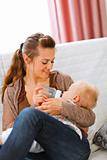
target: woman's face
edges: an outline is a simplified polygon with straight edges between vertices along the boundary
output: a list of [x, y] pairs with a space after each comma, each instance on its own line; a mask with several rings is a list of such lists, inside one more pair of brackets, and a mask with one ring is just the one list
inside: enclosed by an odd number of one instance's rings
[[30, 67], [32, 71], [30, 72], [33, 72], [33, 75], [36, 80], [47, 80], [49, 77], [51, 69], [52, 69], [55, 57], [55, 48], [44, 48], [40, 46], [38, 48], [39, 56], [35, 56], [31, 62], [31, 66]]

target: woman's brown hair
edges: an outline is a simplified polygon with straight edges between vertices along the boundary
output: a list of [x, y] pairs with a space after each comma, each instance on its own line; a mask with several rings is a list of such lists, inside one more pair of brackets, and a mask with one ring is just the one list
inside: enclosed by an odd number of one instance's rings
[[55, 46], [55, 42], [53, 38], [51, 36], [42, 34], [43, 33], [38, 33], [34, 34], [27, 38], [25, 42], [21, 44], [19, 49], [16, 50], [13, 56], [11, 65], [10, 66], [10, 67], [7, 72], [3, 82], [2, 93], [2, 102], [3, 100], [5, 90], [9, 84], [13, 83], [14, 85], [14, 82], [18, 79], [22, 78], [26, 75], [26, 71], [25, 64], [23, 58], [23, 53], [29, 56], [32, 60], [34, 56], [38, 56], [39, 55], [38, 50], [38, 48], [36, 47], [40, 46], [44, 48], [54, 48]]

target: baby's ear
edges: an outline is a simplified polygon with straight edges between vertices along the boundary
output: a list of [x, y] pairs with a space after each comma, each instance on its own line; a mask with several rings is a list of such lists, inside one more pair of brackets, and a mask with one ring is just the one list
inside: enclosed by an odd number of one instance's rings
[[76, 103], [80, 101], [80, 96], [77, 96], [73, 97], [73, 102]]

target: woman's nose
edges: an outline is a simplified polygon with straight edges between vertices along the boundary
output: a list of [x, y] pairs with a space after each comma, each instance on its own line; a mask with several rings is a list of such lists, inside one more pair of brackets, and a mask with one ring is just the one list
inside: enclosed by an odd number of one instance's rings
[[52, 69], [53, 65], [54, 64], [49, 61], [47, 65], [47, 69]]

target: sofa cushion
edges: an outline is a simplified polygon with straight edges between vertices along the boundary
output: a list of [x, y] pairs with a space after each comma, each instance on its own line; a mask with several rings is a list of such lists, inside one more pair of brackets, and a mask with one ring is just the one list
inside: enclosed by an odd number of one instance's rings
[[12, 57], [13, 54], [8, 54], [10, 53], [6, 54], [0, 54], [0, 133], [1, 135], [2, 127], [2, 105], [1, 98], [2, 84], [4, 77], [5, 74], [10, 65]]
[[5, 74], [10, 65], [12, 57], [13, 54], [9, 53], [11, 54], [7, 53], [9, 54], [0, 54], [0, 87], [1, 87], [4, 77]]
[[107, 151], [102, 149], [103, 150], [97, 150], [96, 152], [92, 153], [89, 159], [90, 160], [107, 160]]
[[69, 74], [75, 80], [85, 80], [91, 83], [96, 85], [96, 86], [99, 90], [99, 95], [98, 102], [94, 110], [96, 114], [96, 119], [95, 123], [89, 130], [89, 137], [90, 144], [92, 144], [92, 140], [95, 133], [104, 123], [107, 119], [107, 73], [107, 53], [106, 55], [107, 49], [107, 38], [100, 38], [98, 39], [88, 40], [76, 42], [67, 43], [63, 44], [57, 45], [57, 51], [56, 58], [55, 69], [57, 69], [64, 72]]

